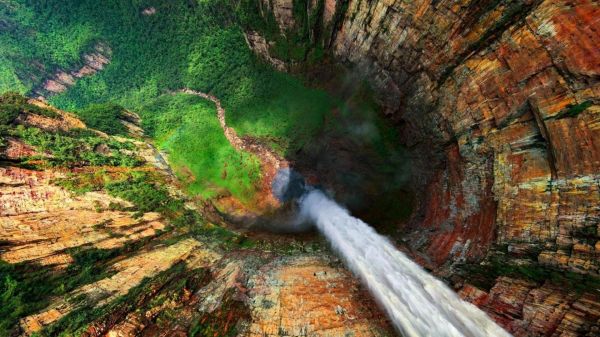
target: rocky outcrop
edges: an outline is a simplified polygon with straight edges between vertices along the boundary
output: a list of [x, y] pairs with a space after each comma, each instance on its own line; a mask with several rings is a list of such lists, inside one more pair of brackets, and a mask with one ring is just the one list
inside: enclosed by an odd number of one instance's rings
[[259, 6], [264, 15], [272, 14], [273, 15], [278, 26], [281, 31], [284, 32], [296, 24], [293, 12], [294, 6], [293, 0], [282, 0], [276, 1], [260, 0]]
[[357, 336], [385, 336], [390, 329], [389, 321], [376, 309], [375, 304], [368, 294], [352, 276], [348, 271], [338, 266], [333, 266], [327, 259], [312, 257], [301, 257], [299, 258], [282, 258], [264, 266], [248, 282], [248, 294], [252, 303], [250, 307], [252, 320], [247, 336], [276, 336], [282, 334], [292, 336], [344, 336], [350, 334]]
[[0, 170], [0, 180], [3, 186], [0, 196], [2, 203], [0, 203], [0, 215], [4, 217], [11, 216], [16, 216], [22, 214], [33, 214], [43, 212], [50, 212], [73, 209], [84, 209], [93, 210], [99, 201], [99, 207], [103, 206], [107, 207], [109, 202], [116, 201], [103, 195], [97, 195], [93, 193], [81, 199], [72, 196], [71, 192], [50, 183], [64, 175], [59, 172], [47, 172], [30, 170], [16, 167], [2, 167]]
[[24, 157], [28, 157], [38, 155], [34, 148], [28, 145], [22, 141], [17, 138], [11, 137], [6, 137], [6, 144], [5, 148], [2, 152], [2, 154], [6, 159], [13, 160], [17, 160]]
[[483, 309], [506, 329], [515, 336], [593, 336], [600, 333], [600, 326], [597, 321], [600, 317], [600, 297], [592, 292], [580, 294], [570, 293], [565, 293], [563, 289], [546, 283], [540, 287], [531, 282], [505, 277], [500, 277], [490, 291], [486, 292], [467, 284], [458, 292], [461, 297], [477, 305]]
[[248, 31], [244, 34], [248, 47], [251, 49], [260, 57], [265, 60], [270, 64], [276, 69], [280, 71], [287, 71], [289, 67], [287, 63], [283, 61], [272, 56], [269, 49], [273, 47], [273, 42], [269, 41], [259, 33], [254, 31]]
[[[112, 276], [84, 286], [74, 291], [63, 299], [55, 302], [46, 310], [40, 313], [23, 318], [21, 324], [25, 336], [29, 335], [45, 326], [50, 325], [74, 310], [79, 306], [93, 304], [99, 307], [127, 294], [130, 289], [139, 284], [144, 278], [153, 276], [169, 268], [180, 261], [187, 261], [191, 255], [191, 251], [200, 247], [200, 243], [194, 240], [185, 240], [166, 247], [159, 247], [116, 263], [112, 267], [116, 273]], [[79, 298], [76, 303], [67, 299]]]
[[[37, 98], [42, 100], [46, 97], [66, 91], [70, 87], [74, 85], [77, 79], [93, 75], [104, 68], [110, 61], [112, 51], [110, 47], [103, 43], [99, 43], [94, 46], [90, 52], [83, 54], [81, 61], [82, 66], [69, 70], [59, 69], [46, 79], [39, 87], [32, 90], [33, 93]], [[143, 15], [152, 15], [155, 11], [148, 14]]]
[[141, 123], [141, 118], [135, 113], [127, 110], [123, 110], [121, 118], [121, 123], [126, 127], [128, 134], [137, 138], [142, 138], [144, 135], [144, 130], [140, 127]]
[[27, 102], [40, 108], [49, 110], [57, 116], [52, 117], [31, 113], [21, 113], [14, 122], [17, 124], [21, 124], [27, 126], [39, 128], [46, 131], [56, 132], [57, 131], [68, 131], [72, 129], [85, 128], [86, 126], [82, 121], [72, 114], [64, 111], [59, 110], [49, 105], [42, 101], [34, 99], [31, 99]]
[[346, 8], [346, 0], [304, 0], [300, 1], [284, 0], [269, 1], [265, 0], [253, 0], [244, 3], [238, 11], [255, 12], [252, 19], [242, 23], [245, 29], [245, 35], [248, 46], [262, 59], [280, 71], [294, 71], [309, 59], [314, 60], [321, 58], [323, 50], [329, 48]]
[[71, 192], [52, 184], [53, 180], [63, 177], [60, 173], [41, 172], [10, 167], [0, 169], [0, 183], [4, 186], [0, 192], [0, 236], [5, 247], [0, 252], [0, 258], [10, 263], [17, 263], [26, 261], [38, 263], [42, 265], [66, 265], [72, 261], [67, 249], [85, 246], [91, 246], [101, 249], [108, 249], [120, 247], [130, 242], [153, 236], [165, 228], [165, 222], [158, 213], [146, 213], [142, 218], [134, 219], [133, 212], [111, 211], [107, 209], [116, 205], [124, 207], [131, 206], [128, 202], [108, 196], [104, 193], [87, 193], [81, 196], [73, 196]]
[[[331, 257], [304, 256], [276, 258], [257, 260], [257, 255], [236, 253], [227, 255], [214, 254], [199, 260], [204, 263], [187, 263], [187, 271], [200, 267], [209, 269], [209, 280], [199, 285], [197, 289], [187, 289], [178, 300], [166, 301], [157, 306], [130, 312], [116, 324], [107, 330], [107, 336], [121, 336], [150, 333], [157, 328], [155, 319], [167, 312], [176, 315], [177, 319], [164, 323], [160, 331], [188, 331], [184, 327], [192, 325], [194, 321], [200, 321], [206, 330], [198, 330], [219, 336], [224, 335], [234, 326], [238, 336], [341, 336], [345, 335], [368, 336], [389, 336], [393, 334], [389, 323], [371, 300], [365, 300], [366, 293], [347, 271], [340, 267], [332, 265]], [[193, 254], [188, 260], [194, 259]]]
[[157, 11], [155, 7], [146, 7], [148, 8], [144, 8], [141, 12], [142, 15], [146, 16], [150, 16], [155, 15]]

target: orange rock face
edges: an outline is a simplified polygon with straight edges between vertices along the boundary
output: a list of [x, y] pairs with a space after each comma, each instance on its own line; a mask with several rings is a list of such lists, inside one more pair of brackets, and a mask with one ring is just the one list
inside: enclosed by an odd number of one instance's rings
[[356, 336], [383, 336], [391, 330], [390, 325], [367, 293], [352, 276], [349, 272], [342, 268], [329, 266], [326, 260], [313, 257], [306, 257], [277, 262], [262, 267], [259, 273], [249, 279], [248, 294], [252, 300], [251, 312], [252, 322], [247, 336], [276, 336], [282, 334], [293, 336], [311, 335], [328, 336], [343, 336], [349, 334]]
[[509, 244], [515, 252], [534, 247], [543, 248], [539, 259], [542, 263], [580, 272], [598, 274], [598, 254], [594, 247], [599, 235], [583, 238], [579, 232], [593, 233], [598, 224], [600, 198], [598, 188], [600, 161], [598, 118], [599, 83], [596, 75], [600, 72], [599, 25], [600, 6], [594, 1], [522, 1], [518, 5], [504, 0], [491, 7], [482, 2], [463, 1], [459, 8], [442, 2], [418, 1], [409, 2], [391, 1], [373, 6], [365, 2], [351, 1], [345, 20], [334, 44], [335, 53], [341, 58], [357, 63], [371, 62], [376, 84], [387, 97], [383, 101], [396, 119], [404, 123], [408, 142], [414, 143], [419, 152], [415, 157], [432, 156], [425, 146], [437, 146], [442, 168], [422, 176], [426, 186], [422, 206], [422, 216], [412, 223], [415, 229], [432, 228], [421, 248], [439, 265], [447, 261], [482, 257], [491, 243]]
[[[590, 0], [564, 1], [535, 0], [519, 1], [408, 1], [392, 0], [374, 3], [355, 0], [350, 2], [329, 45], [334, 55], [340, 60], [354, 64], [367, 73], [390, 117], [398, 122], [404, 143], [412, 149], [415, 189], [420, 195], [420, 211], [414, 217], [409, 230], [418, 232], [410, 242], [436, 264], [481, 259], [492, 244], [508, 244], [513, 251], [537, 250], [541, 263], [574, 271], [598, 275], [598, 234], [581, 236], [581, 232], [592, 233], [598, 227], [600, 194], [598, 188], [600, 168], [599, 105], [600, 42], [599, 3]], [[289, 22], [281, 31], [293, 29], [295, 23]], [[268, 47], [257, 52], [268, 58]]]
[[7, 137], [7, 143], [6, 147], [3, 151], [3, 156], [10, 160], [16, 160], [25, 157], [33, 156], [37, 154], [34, 148], [26, 144], [20, 140], [12, 137]]
[[484, 310], [507, 330], [515, 336], [591, 336], [600, 332], [598, 325], [590, 322], [596, 322], [600, 317], [600, 300], [596, 294], [591, 293], [578, 294], [566, 293], [560, 288], [546, 284], [540, 287], [533, 283], [505, 277], [500, 277], [488, 293], [467, 284], [458, 292], [461, 297], [475, 304]]
[[[374, 83], [385, 96], [382, 101], [394, 119], [401, 122], [408, 144], [414, 147], [417, 166], [422, 160], [431, 166], [431, 148], [438, 148], [439, 169], [418, 171], [415, 180], [424, 182], [421, 215], [412, 219], [410, 243], [438, 265], [482, 259], [493, 244], [506, 245], [513, 257], [529, 257], [544, 266], [598, 276], [600, 264], [599, 238], [600, 200], [600, 104], [600, 48], [600, 5], [594, 1], [502, 1], [492, 8], [484, 1], [462, 1], [459, 7], [444, 1], [390, 1], [373, 6], [367, 2], [352, 1], [334, 45], [336, 55], [351, 62], [372, 64]], [[587, 331], [592, 335], [597, 334], [597, 316], [590, 315], [598, 305], [598, 295], [579, 296], [562, 288], [540, 287], [520, 280], [499, 279], [490, 294], [463, 288], [464, 297], [485, 308], [499, 322], [518, 336], [575, 336]], [[585, 309], [573, 305], [584, 298]]]
[[[47, 131], [67, 131], [76, 128], [86, 128], [86, 125], [73, 114], [57, 109], [49, 105], [42, 101], [35, 99], [30, 99], [28, 103], [53, 112], [57, 114], [57, 118], [52, 118], [41, 115], [29, 113], [23, 113], [19, 115], [15, 122], [29, 127], [35, 127]], [[28, 154], [24, 153], [21, 155], [25, 156]]]
[[[511, 259], [524, 258], [546, 267], [598, 277], [600, 273], [600, 67], [600, 3], [592, 0], [459, 1], [391, 0], [374, 2], [351, 0], [330, 43], [332, 53], [340, 60], [365, 72], [390, 118], [397, 122], [404, 143], [411, 149], [414, 187], [419, 196], [419, 209], [405, 228], [405, 241], [419, 258], [432, 268], [436, 266], [450, 274], [453, 263], [478, 262], [494, 247], [505, 246]], [[593, 315], [564, 311], [559, 297], [569, 298], [568, 303], [575, 301], [567, 290], [554, 289], [555, 294], [543, 299], [530, 295], [534, 286], [500, 281], [496, 292], [469, 295], [471, 299], [502, 313], [493, 316], [518, 335], [571, 336], [577, 335], [578, 326], [598, 325]], [[547, 308], [546, 316], [536, 316], [524, 308], [538, 305]], [[507, 302], [494, 296], [499, 293], [514, 296], [522, 292], [523, 296]], [[598, 303], [596, 298], [586, 296], [586, 303]]]

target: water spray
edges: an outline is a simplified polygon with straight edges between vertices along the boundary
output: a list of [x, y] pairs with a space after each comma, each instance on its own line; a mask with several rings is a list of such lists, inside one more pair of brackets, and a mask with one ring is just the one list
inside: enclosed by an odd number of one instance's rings
[[301, 176], [288, 168], [279, 172], [273, 184], [273, 191], [280, 200], [298, 202], [300, 209], [298, 223], [311, 221], [326, 238], [351, 271], [360, 278], [383, 308], [394, 325], [405, 337], [507, 337], [511, 336], [482, 311], [475, 306], [459, 298], [457, 294], [441, 281], [431, 275], [401, 252], [387, 239], [361, 220], [356, 218], [321, 191], [305, 184]]

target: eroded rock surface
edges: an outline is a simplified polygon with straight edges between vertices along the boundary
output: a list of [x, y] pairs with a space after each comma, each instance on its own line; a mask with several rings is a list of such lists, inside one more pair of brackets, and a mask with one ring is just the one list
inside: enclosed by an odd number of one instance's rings
[[[75, 69], [68, 70], [60, 69], [46, 79], [42, 85], [38, 88], [33, 90], [39, 99], [43, 99], [46, 97], [66, 91], [70, 87], [74, 85], [77, 79], [93, 75], [104, 68], [110, 61], [112, 51], [110, 47], [104, 43], [97, 43], [90, 52], [83, 54], [81, 60], [82, 66]], [[153, 9], [144, 10], [143, 15], [153, 15], [157, 10]]]
[[597, 321], [600, 317], [600, 298], [591, 291], [582, 294], [566, 293], [561, 288], [547, 284], [540, 287], [533, 283], [501, 276], [489, 292], [485, 292], [470, 285], [465, 285], [459, 292], [462, 298], [472, 302], [483, 309], [506, 329], [515, 336], [592, 336], [600, 333], [600, 326]]
[[[598, 225], [600, 194], [598, 190], [600, 158], [598, 139], [600, 52], [595, 47], [600, 39], [598, 16], [600, 8], [597, 2], [587, 0], [569, 1], [406, 1], [394, 0], [373, 2], [350, 0], [340, 25], [329, 43], [331, 52], [337, 59], [354, 65], [357, 70], [368, 75], [390, 117], [398, 123], [405, 144], [412, 148], [415, 189], [421, 192], [421, 209], [410, 226], [423, 237], [409, 240], [421, 244], [415, 248], [427, 254], [438, 265], [450, 262], [482, 259], [492, 243], [509, 244], [515, 252], [541, 247], [539, 259], [541, 263], [598, 275], [597, 254], [595, 250], [598, 234], [583, 239], [579, 232], [594, 232]], [[293, 30], [295, 23], [290, 21], [283, 29]]]
[[[22, 319], [21, 323], [25, 336], [39, 330], [43, 327], [55, 322], [77, 308], [78, 305], [88, 305], [93, 302], [95, 306], [101, 306], [115, 300], [119, 297], [127, 294], [130, 289], [138, 285], [144, 278], [153, 276], [168, 269], [176, 263], [185, 261], [193, 250], [200, 247], [200, 243], [191, 239], [178, 242], [169, 246], [156, 248], [115, 263], [112, 268], [116, 273], [110, 277], [84, 286], [74, 291], [65, 298], [55, 302], [45, 311]], [[66, 298], [77, 298], [77, 302], [69, 302]]]
[[[452, 274], [452, 264], [477, 263], [487, 257], [489, 251], [503, 247], [511, 259], [525, 259], [543, 267], [598, 277], [600, 265], [600, 136], [599, 119], [600, 111], [600, 4], [592, 0], [463, 1], [397, 0], [375, 1], [351, 0], [345, 3], [347, 7], [339, 24], [325, 44], [333, 57], [368, 77], [388, 115], [397, 124], [404, 144], [411, 148], [413, 169], [412, 178], [420, 207], [408, 224], [400, 224], [404, 241], [416, 259], [447, 276]], [[486, 309], [500, 322], [519, 335], [547, 336], [596, 335], [597, 316], [580, 313], [573, 304], [581, 297], [593, 307], [598, 304], [597, 289], [589, 289], [593, 295], [576, 296], [571, 290], [534, 286], [525, 287], [524, 296], [513, 301], [518, 307], [508, 308], [505, 302], [484, 300]], [[523, 286], [517, 280], [511, 285], [501, 278], [495, 292], [516, 296]], [[547, 323], [530, 311], [538, 307], [546, 313]], [[548, 301], [532, 295], [537, 292], [554, 292]], [[568, 305], [552, 300], [553, 296], [564, 299]], [[284, 29], [294, 29], [294, 22]]]
[[384, 336], [389, 333], [390, 325], [366, 292], [347, 270], [339, 266], [333, 266], [326, 259], [314, 257], [282, 258], [261, 268], [248, 282], [252, 321], [247, 336], [277, 336], [282, 334], [292, 336], [344, 336], [350, 334], [357, 336]]
[[[15, 132], [1, 149], [2, 159], [11, 159], [0, 167], [0, 267], [13, 266], [21, 271], [23, 280], [39, 274], [54, 284], [54, 277], [62, 277], [57, 297], [49, 294], [43, 306], [17, 320], [10, 334], [24, 336], [51, 331], [69, 331], [68, 325], [84, 317], [77, 333], [86, 336], [128, 336], [143, 335], [186, 336], [193, 331], [198, 335], [280, 336], [336, 336], [350, 334], [358, 336], [392, 336], [394, 332], [383, 314], [354, 277], [324, 248], [287, 256], [259, 247], [247, 249], [238, 243], [248, 240], [191, 215], [200, 207], [189, 200], [179, 188], [165, 158], [151, 145], [140, 139], [114, 137], [93, 131], [101, 139], [129, 142], [134, 148], [120, 150], [141, 160], [140, 166], [96, 167], [78, 163], [68, 166], [51, 166], [43, 161], [52, 158], [53, 153], [42, 153]], [[179, 219], [162, 210], [140, 212], [134, 202], [112, 196], [105, 189], [73, 190], [63, 187], [87, 183], [97, 184], [142, 173], [156, 188], [163, 187], [171, 197], [181, 201], [185, 215]], [[55, 117], [21, 114], [14, 123], [52, 133], [68, 133], [86, 126], [72, 115], [53, 109]], [[225, 125], [224, 112], [218, 103], [218, 117], [229, 136], [241, 148], [247, 146]], [[128, 120], [133, 135], [140, 137], [139, 119], [132, 115]], [[277, 158], [262, 158], [270, 165], [278, 164]], [[32, 168], [25, 165], [32, 158], [37, 158]], [[111, 155], [107, 144], [101, 153]], [[45, 108], [49, 107], [37, 101], [29, 101]], [[67, 287], [68, 291], [61, 293], [60, 287]], [[61, 185], [65, 181], [73, 184]]]
[[[415, 229], [424, 226], [434, 229], [423, 249], [438, 263], [465, 258], [482, 258], [492, 242], [508, 244], [516, 251], [533, 246], [542, 248], [539, 262], [597, 275], [597, 256], [590, 247], [596, 244], [578, 236], [578, 229], [597, 226], [599, 210], [598, 174], [600, 164], [598, 146], [598, 82], [596, 76], [600, 71], [600, 53], [590, 46], [599, 41], [597, 15], [600, 11], [598, 4], [590, 1], [502, 1], [492, 6], [490, 2], [465, 1], [455, 7], [446, 1], [379, 2], [375, 7], [365, 2], [351, 1], [343, 26], [336, 38], [334, 48], [336, 55], [358, 64], [367, 64], [375, 82], [391, 101], [385, 102], [394, 118], [405, 125], [407, 140], [418, 148], [423, 144], [436, 144], [445, 167], [432, 174], [422, 203], [424, 219], [414, 221]], [[436, 195], [441, 189], [447, 196]]]

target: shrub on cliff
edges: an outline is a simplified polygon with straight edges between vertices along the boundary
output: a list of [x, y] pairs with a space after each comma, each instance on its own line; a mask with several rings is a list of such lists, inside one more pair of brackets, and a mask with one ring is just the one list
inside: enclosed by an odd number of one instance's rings
[[[125, 150], [132, 151], [133, 145], [129, 143], [120, 143], [116, 141], [87, 134], [79, 137], [68, 134], [58, 133], [49, 133], [36, 128], [26, 128], [20, 125], [13, 132], [14, 135], [22, 139], [28, 144], [36, 147], [39, 151], [52, 155], [48, 161], [50, 165], [55, 166], [73, 167], [90, 165], [93, 166], [114, 166], [133, 167], [138, 166], [142, 163], [135, 156], [125, 153], [121, 150]], [[102, 146], [106, 146], [105, 150], [98, 150]]]
[[9, 104], [1, 104], [0, 102], [0, 125], [8, 125], [12, 123], [15, 118], [19, 115], [19, 110], [17, 106]]
[[0, 260], [0, 337], [6, 337], [15, 335], [19, 319], [30, 314], [41, 311], [49, 305], [55, 296], [64, 296], [73, 290], [83, 285], [88, 284], [109, 276], [112, 272], [108, 267], [109, 260], [123, 253], [129, 247], [125, 246], [121, 248], [107, 249], [73, 249], [68, 251], [74, 262], [65, 269], [54, 271], [50, 268], [45, 268], [35, 263], [24, 262], [15, 264], [10, 264]]
[[107, 103], [103, 104], [93, 104], [77, 113], [81, 117], [88, 127], [102, 131], [108, 134], [126, 134], [127, 131], [125, 126], [120, 122], [123, 117], [124, 108], [114, 103]]
[[149, 181], [148, 175], [142, 172], [133, 172], [132, 176], [122, 181], [112, 181], [107, 183], [105, 187], [109, 194], [113, 196], [122, 198], [133, 203], [138, 212], [137, 215], [140, 216], [147, 212], [159, 212], [170, 218], [175, 217], [183, 211], [184, 205], [182, 201], [172, 198], [167, 190], [163, 187], [158, 186]]
[[18, 106], [27, 104], [27, 98], [20, 94], [16, 92], [9, 91], [4, 93], [0, 96], [0, 103], [5, 104], [9, 104]]
[[[0, 95], [0, 124], [8, 124], [17, 117], [20, 112], [40, 115], [52, 118], [55, 118], [59, 116], [56, 112], [49, 109], [42, 108], [32, 104], [28, 103], [28, 99], [22, 95], [16, 92], [12, 92], [8, 91]], [[6, 120], [12, 116], [14, 117], [9, 122], [3, 123]]]

